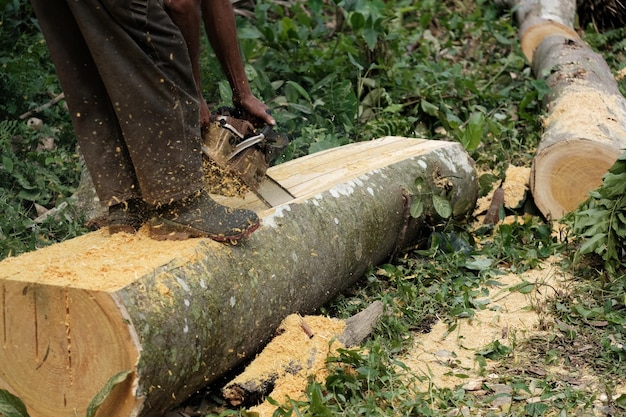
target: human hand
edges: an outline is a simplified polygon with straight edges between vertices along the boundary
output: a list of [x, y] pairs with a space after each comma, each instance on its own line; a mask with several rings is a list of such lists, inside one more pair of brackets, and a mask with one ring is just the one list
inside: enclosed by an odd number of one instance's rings
[[237, 109], [241, 111], [244, 118], [251, 121], [256, 127], [260, 127], [264, 125], [270, 125], [272, 126], [277, 125], [275, 119], [269, 114], [270, 110], [268, 106], [252, 95], [248, 95], [237, 100], [233, 97], [233, 103]]

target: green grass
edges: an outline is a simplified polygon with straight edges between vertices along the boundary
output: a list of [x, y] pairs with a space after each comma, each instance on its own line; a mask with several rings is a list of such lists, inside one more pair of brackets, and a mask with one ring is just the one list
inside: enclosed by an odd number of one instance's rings
[[[434, 226], [419, 244], [388, 263], [371, 268], [358, 285], [321, 308], [318, 313], [345, 318], [379, 299], [390, 312], [381, 320], [372, 338], [360, 349], [343, 351], [329, 361], [330, 377], [307, 387], [306, 400], [277, 405], [276, 416], [369, 415], [417, 416], [498, 415], [535, 416], [590, 415], [599, 395], [610, 396], [626, 371], [626, 322], [626, 273], [621, 263], [606, 269], [603, 259], [587, 255], [574, 259], [579, 238], [566, 230], [559, 241], [549, 223], [523, 209], [502, 214], [519, 216], [518, 224], [474, 227], [471, 218], [464, 222], [446, 220]], [[287, 8], [269, 0], [257, 2], [253, 18], [240, 20], [241, 46], [253, 90], [271, 106], [281, 129], [294, 138], [282, 160], [353, 142], [395, 135], [460, 141], [477, 163], [481, 193], [486, 194], [511, 164], [529, 167], [541, 134], [541, 98], [548, 92], [545, 83], [535, 80], [522, 55], [511, 12], [499, 10], [489, 1], [357, 1], [311, 1]], [[57, 150], [42, 154], [34, 150], [42, 132], [31, 132], [17, 116], [49, 99], [60, 91], [27, 4], [4, 0], [0, 4], [4, 11], [0, 33], [1, 88], [6, 100], [0, 106], [0, 144], [2, 151], [0, 167], [0, 259], [84, 233], [80, 219], [68, 212], [59, 221], [34, 223], [34, 203], [51, 208], [64, 201], [76, 188], [80, 172], [68, 117], [60, 105], [39, 114], [58, 141]], [[486, 388], [484, 396], [457, 388], [414, 389], [421, 377], [412, 375], [398, 359], [410, 348], [414, 334], [427, 333], [435, 322], [443, 321], [451, 327], [484, 308], [484, 300], [502, 272], [520, 273], [537, 267], [553, 255], [558, 255], [562, 266], [577, 278], [560, 296], [536, 306], [555, 320], [546, 334], [508, 344], [491, 342], [478, 353], [476, 362], [497, 361], [498, 383], [511, 387], [513, 400], [508, 413], [491, 408], [496, 393]], [[599, 35], [589, 28], [584, 36], [602, 54], [615, 72], [625, 60], [624, 29]], [[206, 97], [213, 108], [230, 102], [229, 90], [209, 49], [203, 51], [204, 84]], [[592, 393], [549, 370], [552, 365], [571, 370], [583, 365], [604, 384]], [[626, 398], [618, 397], [606, 403], [618, 415], [626, 412]], [[529, 365], [547, 369], [544, 375], [519, 372]], [[246, 411], [215, 408], [214, 414], [246, 415]], [[212, 399], [214, 386], [202, 395]], [[626, 92], [625, 80], [618, 81], [621, 91]]]

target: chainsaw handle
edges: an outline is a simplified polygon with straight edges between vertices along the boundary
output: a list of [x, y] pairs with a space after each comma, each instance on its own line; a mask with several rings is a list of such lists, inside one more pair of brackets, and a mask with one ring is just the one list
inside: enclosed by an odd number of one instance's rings
[[265, 139], [270, 134], [274, 126], [267, 124], [262, 129], [260, 133]]

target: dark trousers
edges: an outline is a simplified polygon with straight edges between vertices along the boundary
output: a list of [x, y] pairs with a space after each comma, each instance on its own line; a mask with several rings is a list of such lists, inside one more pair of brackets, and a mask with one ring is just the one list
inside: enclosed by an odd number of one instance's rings
[[190, 61], [183, 37], [164, 9], [163, 0], [31, 0], [52, 56], [70, 112], [77, 139], [100, 200], [109, 205], [135, 198], [141, 198], [151, 204], [167, 203], [191, 194], [202, 187], [202, 161], [197, 92], [192, 74]]

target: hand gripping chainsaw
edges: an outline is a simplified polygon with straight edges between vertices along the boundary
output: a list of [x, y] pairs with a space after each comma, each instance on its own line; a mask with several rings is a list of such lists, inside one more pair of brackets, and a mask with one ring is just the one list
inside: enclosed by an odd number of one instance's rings
[[275, 131], [271, 125], [267, 125], [260, 129], [256, 129], [249, 121], [241, 118], [239, 113], [231, 109], [220, 109], [212, 117], [212, 123], [203, 139], [202, 151], [210, 160], [223, 170], [238, 178], [244, 183], [268, 205], [273, 206], [292, 199], [292, 195], [273, 179], [266, 175], [267, 168], [282, 154], [289, 142], [288, 137]]

